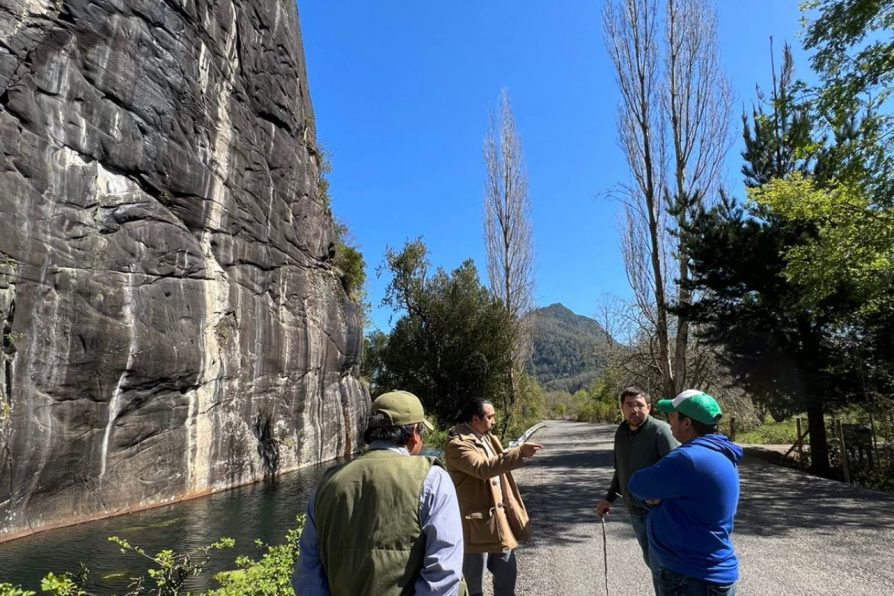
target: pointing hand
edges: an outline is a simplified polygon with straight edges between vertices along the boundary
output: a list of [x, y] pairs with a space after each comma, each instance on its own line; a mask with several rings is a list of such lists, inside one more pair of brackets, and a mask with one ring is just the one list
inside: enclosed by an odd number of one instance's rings
[[544, 447], [540, 444], [532, 443], [523, 443], [520, 447], [521, 454], [523, 458], [528, 458], [532, 457]]

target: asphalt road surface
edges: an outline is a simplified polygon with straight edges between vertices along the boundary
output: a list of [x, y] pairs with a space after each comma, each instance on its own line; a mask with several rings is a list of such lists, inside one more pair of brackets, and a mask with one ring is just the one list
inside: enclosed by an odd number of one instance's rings
[[[733, 538], [740, 561], [739, 596], [894, 594], [894, 496], [814, 477], [747, 456], [739, 470], [742, 490]], [[592, 508], [604, 494], [611, 479], [613, 426], [549, 421], [532, 439], [545, 447], [526, 467], [514, 472], [533, 523], [534, 538], [517, 551], [519, 568], [518, 595], [606, 595], [602, 527]], [[608, 566], [608, 593], [612, 596], [652, 593], [650, 577], [620, 501], [606, 519]]]

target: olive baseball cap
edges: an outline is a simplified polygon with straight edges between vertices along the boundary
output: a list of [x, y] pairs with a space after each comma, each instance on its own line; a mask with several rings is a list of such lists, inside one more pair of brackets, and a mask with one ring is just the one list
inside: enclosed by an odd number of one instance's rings
[[689, 389], [682, 392], [672, 399], [663, 399], [658, 401], [657, 406], [659, 410], [666, 413], [679, 412], [690, 418], [707, 425], [716, 424], [722, 416], [721, 408], [713, 397], [701, 391]]
[[371, 412], [383, 412], [387, 415], [391, 426], [399, 426], [420, 423], [429, 430], [434, 430], [433, 426], [425, 417], [421, 402], [415, 395], [406, 391], [398, 390], [385, 393], [377, 397], [371, 404]]

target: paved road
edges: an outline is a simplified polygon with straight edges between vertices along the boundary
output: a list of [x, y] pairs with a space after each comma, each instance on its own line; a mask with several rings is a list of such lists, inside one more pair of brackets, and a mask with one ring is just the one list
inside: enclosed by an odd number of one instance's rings
[[[816, 478], [790, 469], [775, 466], [748, 457], [740, 468], [742, 492], [733, 538], [740, 558], [739, 596], [894, 594], [894, 495], [855, 488], [845, 484]], [[546, 447], [527, 467], [515, 473], [534, 526], [535, 538], [518, 550], [519, 571], [518, 594], [536, 595], [605, 595], [601, 527], [592, 509], [611, 481], [613, 426], [550, 421], [533, 439]], [[651, 587], [637, 543], [623, 512], [615, 511], [607, 518], [609, 589], [611, 596], [649, 594]]]

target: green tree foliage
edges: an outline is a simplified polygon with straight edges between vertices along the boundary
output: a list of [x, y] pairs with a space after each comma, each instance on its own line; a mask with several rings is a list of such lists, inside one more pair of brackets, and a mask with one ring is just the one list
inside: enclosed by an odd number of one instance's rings
[[[859, 372], [862, 403], [870, 403], [894, 392], [894, 314], [894, 286], [891, 275], [892, 247], [891, 229], [894, 204], [894, 153], [891, 149], [894, 121], [890, 96], [894, 75], [894, 0], [811, 0], [805, 4], [816, 12], [816, 18], [806, 27], [805, 46], [816, 51], [812, 62], [823, 83], [817, 91], [816, 111], [826, 117], [835, 136], [826, 153], [826, 172], [818, 164], [815, 188], [805, 194], [807, 208], [796, 210], [786, 207], [793, 203], [783, 195], [777, 208], [787, 217], [815, 227], [816, 233], [803, 248], [790, 254], [790, 275], [805, 287], [810, 283], [820, 289], [809, 294], [814, 301], [828, 295], [835, 289], [852, 294], [857, 305], [840, 310], [834, 336], [843, 357], [837, 364], [838, 370], [855, 370]], [[805, 261], [815, 257], [812, 272]]]
[[388, 336], [377, 332], [367, 338], [367, 372], [370, 376], [372, 394], [399, 388], [416, 393], [426, 406], [442, 423], [449, 424], [463, 403], [472, 396], [491, 399], [500, 412], [510, 412], [512, 404], [506, 403], [503, 374], [511, 359], [511, 337], [508, 315], [498, 300], [481, 284], [474, 264], [470, 259], [449, 274], [440, 268], [429, 277], [425, 245], [419, 239], [407, 243], [401, 251], [388, 250], [384, 267], [392, 275], [384, 302], [401, 315]]
[[873, 202], [890, 205], [894, 195], [894, 166], [891, 152], [887, 150], [894, 128], [890, 100], [894, 71], [894, 0], [808, 0], [801, 5], [806, 13], [815, 17], [805, 26], [805, 49], [814, 50], [812, 65], [823, 83], [812, 91], [814, 111], [832, 137], [826, 147], [830, 167], [825, 172], [820, 164], [815, 173], [819, 179], [831, 179], [861, 185]]
[[894, 208], [873, 204], [859, 185], [845, 184], [822, 187], [815, 181], [796, 174], [784, 180], [775, 180], [749, 193], [757, 208], [769, 210], [787, 227], [810, 231], [783, 249], [781, 257], [785, 264], [782, 273], [799, 300], [798, 308], [826, 322], [821, 329], [823, 343], [828, 344], [831, 357], [826, 370], [849, 383], [840, 389], [840, 402], [870, 403], [894, 391], [894, 342], [890, 342], [894, 334]]
[[575, 393], [575, 397], [583, 402], [579, 408], [577, 419], [581, 421], [609, 423], [618, 423], [620, 418], [619, 399], [619, 389], [623, 384], [621, 371], [614, 368], [609, 368], [589, 385], [583, 395], [578, 395], [582, 392]]
[[891, 294], [892, 229], [885, 166], [890, 160], [886, 148], [879, 143], [878, 119], [868, 115], [857, 101], [850, 103], [848, 119], [832, 118], [798, 92], [804, 87], [791, 79], [791, 60], [786, 47], [781, 78], [775, 80], [769, 110], [755, 109], [751, 128], [745, 120], [745, 175], [751, 199], [744, 207], [725, 197], [718, 206], [701, 212], [686, 234], [692, 259], [693, 287], [703, 294], [690, 313], [700, 324], [703, 339], [722, 348], [721, 355], [738, 384], [748, 389], [777, 418], [802, 410], [807, 411], [813, 470], [826, 475], [829, 471], [824, 412], [890, 389], [892, 383], [881, 372], [891, 367]]
[[786, 44], [783, 50], [783, 62], [778, 80], [774, 64], [772, 71], [773, 86], [769, 101], [760, 101], [753, 107], [750, 121], [746, 113], [742, 114], [744, 146], [742, 171], [747, 187], [758, 187], [775, 178], [781, 178], [792, 172], [809, 172], [813, 156], [817, 150], [812, 139], [813, 130], [811, 123], [809, 105], [797, 96], [804, 86], [794, 80], [794, 66], [790, 47]]
[[366, 300], [365, 284], [366, 280], [365, 261], [358, 247], [350, 241], [349, 231], [345, 223], [335, 220], [334, 225], [336, 239], [332, 263], [337, 268], [343, 288], [350, 298], [357, 304], [363, 305]]
[[516, 438], [529, 428], [542, 420], [545, 412], [545, 403], [544, 392], [534, 377], [525, 373], [520, 373], [517, 380], [518, 386], [518, 401], [516, 409], [517, 415], [512, 418], [512, 424], [508, 426], [503, 438]]
[[849, 291], [861, 312], [870, 313], [887, 308], [890, 303], [890, 291], [894, 284], [894, 210], [872, 205], [859, 187], [847, 183], [823, 189], [814, 181], [797, 172], [786, 178], [772, 180], [763, 186], [751, 190], [748, 194], [758, 207], [764, 207], [789, 224], [813, 231], [809, 240], [787, 248], [783, 255], [786, 262], [784, 277], [800, 289], [803, 306], [813, 308], [841, 291]]
[[[364, 337], [363, 350], [363, 355], [361, 363], [361, 377], [368, 385], [371, 396], [376, 396], [389, 390], [391, 381], [384, 375], [385, 370], [382, 358], [388, 342], [389, 335], [377, 329], [370, 332]], [[378, 384], [383, 381], [390, 384], [383, 387]]]
[[884, 102], [894, 81], [894, 38], [891, 33], [894, 29], [894, 0], [808, 0], [801, 5], [806, 12], [815, 11], [816, 18], [806, 26], [805, 49], [816, 51], [812, 59], [813, 69], [823, 77], [822, 108], [834, 111], [846, 111], [857, 97], [864, 94], [873, 94], [876, 102]]
[[842, 391], [845, 380], [829, 371], [836, 354], [826, 340], [824, 330], [834, 321], [827, 309], [808, 310], [802, 306], [802, 294], [785, 278], [786, 263], [782, 256], [801, 236], [800, 230], [726, 200], [719, 205], [700, 214], [689, 229], [688, 239], [692, 261], [693, 287], [701, 292], [701, 297], [691, 308], [691, 317], [699, 323], [700, 337], [710, 345], [721, 347], [718, 356], [729, 370], [735, 383], [748, 391], [778, 419], [807, 410], [814, 468], [817, 473], [828, 474], [828, 451], [823, 416], [828, 399]]
[[[790, 223], [754, 202], [742, 207], [726, 196], [719, 204], [699, 212], [688, 229], [686, 241], [691, 254], [692, 288], [702, 296], [690, 309], [690, 314], [699, 324], [699, 336], [710, 345], [721, 348], [720, 357], [736, 383], [745, 388], [778, 419], [797, 411], [807, 410], [814, 470], [819, 474], [829, 475], [828, 447], [823, 415], [836, 378], [828, 372], [832, 356], [824, 339], [823, 327], [832, 322], [826, 311], [805, 309], [800, 291], [786, 277], [785, 254], [812, 231]], [[752, 128], [745, 119], [743, 130], [745, 143], [743, 175], [747, 186], [755, 189], [794, 172], [809, 171], [813, 165], [807, 155], [815, 152], [806, 104], [798, 103], [789, 47], [783, 51], [783, 69], [778, 80], [774, 67], [771, 100], [765, 113], [763, 104], [753, 111]]]
[[617, 423], [620, 418], [618, 397], [622, 374], [620, 370], [612, 368], [608, 368], [597, 378], [593, 380], [587, 387], [577, 390], [573, 394], [566, 391], [556, 391], [548, 393], [544, 399], [547, 410], [547, 414], [550, 418], [569, 419], [581, 422], [602, 423]]
[[318, 196], [327, 212], [331, 214], [331, 198], [329, 193], [330, 185], [327, 177], [331, 172], [331, 162], [329, 161], [328, 152], [321, 146], [316, 147], [316, 161], [318, 168], [317, 188], [318, 192]]

